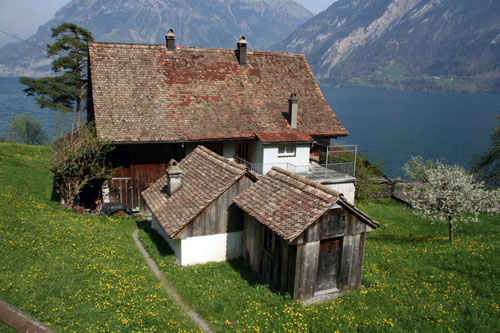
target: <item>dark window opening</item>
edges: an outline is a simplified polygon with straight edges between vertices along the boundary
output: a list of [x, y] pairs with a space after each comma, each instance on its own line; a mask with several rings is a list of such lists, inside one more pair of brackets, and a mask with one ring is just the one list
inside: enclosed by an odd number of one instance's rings
[[263, 251], [267, 254], [272, 257], [274, 257], [276, 245], [276, 236], [274, 232], [267, 228], [264, 229], [263, 242]]

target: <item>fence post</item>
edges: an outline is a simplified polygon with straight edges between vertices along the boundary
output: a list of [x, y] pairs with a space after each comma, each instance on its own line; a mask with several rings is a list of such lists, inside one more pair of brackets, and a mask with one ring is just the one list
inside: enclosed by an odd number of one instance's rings
[[38, 332], [55, 333], [56, 331], [49, 327], [41, 323], [35, 319], [18, 309], [11, 305], [1, 300], [0, 301], [0, 322], [4, 323], [8, 326], [20, 332]]

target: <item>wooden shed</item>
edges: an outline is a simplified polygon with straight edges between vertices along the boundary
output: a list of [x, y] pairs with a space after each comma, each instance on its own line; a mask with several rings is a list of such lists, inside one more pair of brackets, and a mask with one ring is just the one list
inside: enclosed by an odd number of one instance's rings
[[343, 198], [342, 194], [292, 173], [274, 166], [269, 173], [247, 190], [236, 197], [235, 204], [245, 212], [244, 221], [244, 242], [243, 257], [253, 270], [276, 290], [290, 293], [295, 300], [312, 301], [339, 294], [340, 292], [356, 289], [361, 283], [365, 237], [365, 233], [375, 229], [380, 225]]
[[216, 154], [203, 146], [199, 146], [179, 163], [171, 161], [164, 175], [141, 194], [153, 215], [152, 226], [168, 243], [182, 265], [188, 265], [204, 263], [212, 261], [222, 261], [241, 256], [243, 243], [243, 221], [242, 212], [231, 203], [237, 195], [251, 186], [257, 179], [246, 167], [230, 161]]

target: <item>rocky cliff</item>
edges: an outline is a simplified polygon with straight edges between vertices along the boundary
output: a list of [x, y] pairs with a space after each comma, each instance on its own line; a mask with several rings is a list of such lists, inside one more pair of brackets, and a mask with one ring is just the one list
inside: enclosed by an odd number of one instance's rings
[[[51, 41], [51, 28], [63, 22], [71, 22], [90, 30], [97, 41], [135, 43], [165, 43], [165, 35], [169, 28], [173, 28], [179, 45], [189, 46], [235, 48], [236, 42], [241, 35], [245, 35], [251, 49], [262, 49], [280, 41], [291, 33], [297, 27], [312, 17], [312, 13], [293, 0], [117, 0], [74, 0], [56, 12], [55, 18], [39, 28], [36, 34], [27, 39], [31, 42], [43, 48]], [[12, 43], [0, 48], [0, 76], [16, 75], [42, 76], [50, 73], [50, 60], [44, 55], [43, 50], [25, 43]]]
[[317, 78], [324, 84], [386, 87], [390, 88], [435, 89], [466, 91], [500, 92], [500, 1], [492, 0], [460, 1], [452, 0], [339, 0], [327, 9], [300, 27], [274, 49], [296, 53], [305, 53]]

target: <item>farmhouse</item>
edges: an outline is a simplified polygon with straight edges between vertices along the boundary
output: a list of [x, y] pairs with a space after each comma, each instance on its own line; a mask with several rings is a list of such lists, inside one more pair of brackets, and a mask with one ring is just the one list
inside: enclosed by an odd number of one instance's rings
[[293, 298], [306, 301], [336, 295], [341, 292], [354, 289], [361, 285], [362, 269], [364, 251], [365, 233], [373, 230], [380, 225], [347, 201], [341, 193], [274, 166], [271, 171], [248, 189], [236, 197], [235, 204], [245, 212], [244, 221], [244, 240], [243, 257], [253, 270], [277, 290], [290, 293]]
[[89, 42], [89, 71], [88, 120], [94, 121], [99, 137], [112, 141], [116, 148], [110, 155], [110, 165], [119, 168], [110, 182], [110, 201], [123, 203], [129, 207], [139, 207], [142, 213], [148, 213], [147, 206], [139, 194], [162, 176], [171, 158], [180, 161], [200, 144], [229, 159], [245, 165], [261, 177], [275, 165], [298, 173], [343, 191], [352, 203], [354, 199], [354, 163], [337, 170], [333, 164], [323, 166], [310, 164], [310, 159], [325, 151], [331, 139], [346, 136], [347, 132], [326, 102], [303, 55], [247, 50], [247, 41], [242, 37], [237, 44], [237, 49], [215, 49], [175, 46], [175, 34], [171, 31], [166, 35], [166, 45], [144, 45]]
[[172, 160], [164, 175], [141, 194], [153, 215], [152, 226], [168, 243], [175, 253], [179, 261], [183, 265], [197, 264], [212, 261], [222, 261], [241, 256], [243, 243], [243, 218], [240, 210], [231, 203], [235, 197], [254, 183], [257, 179], [246, 167], [230, 161], [214, 153], [203, 146], [198, 146], [178, 164]]

